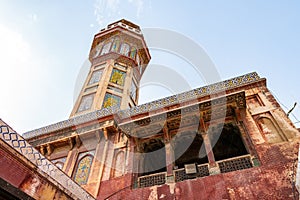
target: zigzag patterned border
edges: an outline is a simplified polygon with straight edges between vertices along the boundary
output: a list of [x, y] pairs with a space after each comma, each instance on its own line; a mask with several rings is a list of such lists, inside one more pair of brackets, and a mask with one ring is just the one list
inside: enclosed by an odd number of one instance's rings
[[0, 139], [10, 146], [26, 158], [35, 165], [43, 172], [53, 178], [52, 182], [57, 182], [53, 184], [59, 184], [63, 187], [65, 191], [68, 191], [68, 195], [73, 196], [79, 199], [88, 199], [93, 200], [94, 198], [77, 184], [69, 177], [65, 174], [57, 167], [42, 155], [33, 147], [21, 136], [18, 134], [10, 127], [4, 122], [0, 118]]

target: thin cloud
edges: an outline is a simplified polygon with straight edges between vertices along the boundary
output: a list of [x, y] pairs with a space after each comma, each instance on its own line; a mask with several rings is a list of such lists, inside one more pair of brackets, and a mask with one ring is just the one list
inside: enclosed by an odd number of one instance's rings
[[136, 13], [137, 18], [139, 18], [144, 9], [144, 0], [132, 0], [122, 1], [122, 4], [120, 0], [96, 0], [94, 4], [94, 14], [99, 25], [102, 26], [109, 22], [110, 19], [123, 14], [122, 9], [127, 6], [134, 9]]
[[142, 13], [144, 7], [144, 3], [143, 0], [128, 0], [128, 2], [136, 6], [137, 12], [137, 17], [140, 17], [141, 12]]

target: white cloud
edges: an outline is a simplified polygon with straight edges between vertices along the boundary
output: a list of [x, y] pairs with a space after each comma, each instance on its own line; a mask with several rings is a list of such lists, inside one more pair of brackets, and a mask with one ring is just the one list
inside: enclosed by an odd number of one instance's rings
[[144, 4], [143, 0], [128, 0], [129, 3], [131, 3], [136, 6], [137, 12], [137, 17], [140, 17], [140, 13], [141, 14], [143, 10]]
[[33, 121], [33, 119], [27, 118], [27, 113], [31, 112], [35, 105], [33, 91], [35, 91], [38, 86], [38, 80], [44, 77], [40, 77], [41, 71], [41, 64], [39, 60], [34, 58], [34, 55], [31, 44], [25, 40], [22, 34], [18, 32], [0, 24], [0, 83], [1, 87], [0, 106], [0, 118], [9, 123], [19, 131], [23, 131], [27, 128], [29, 121]]
[[18, 63], [21, 64], [29, 60], [30, 54], [30, 47], [28, 43], [24, 40], [22, 35], [14, 31], [13, 31], [2, 25], [0, 25], [0, 45], [1, 43], [0, 50], [0, 59], [2, 66], [6, 69], [13, 67], [19, 67], [15, 65]]

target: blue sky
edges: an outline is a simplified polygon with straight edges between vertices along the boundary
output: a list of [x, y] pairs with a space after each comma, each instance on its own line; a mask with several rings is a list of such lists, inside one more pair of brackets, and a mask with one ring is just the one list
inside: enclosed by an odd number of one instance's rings
[[[111, 22], [125, 18], [139, 25], [143, 28], [158, 27], [175, 31], [188, 37], [201, 46], [213, 61], [220, 75], [223, 80], [257, 70], [261, 77], [266, 77], [268, 87], [278, 98], [285, 110], [291, 108], [295, 101], [299, 104], [290, 117], [295, 123], [300, 117], [300, 95], [298, 87], [300, 56], [300, 1], [294, 1], [193, 1], [188, 2], [178, 1], [115, 0], [59, 1], [39, 1], [35, 0], [21, 1], [0, 0], [0, 81], [1, 87], [0, 110], [0, 117], [21, 133], [69, 118], [74, 100], [74, 87], [80, 70], [87, 57], [94, 34]], [[163, 52], [151, 50], [152, 58], [151, 64], [159, 64], [173, 68], [187, 80], [191, 88], [199, 87], [205, 84], [205, 80], [195, 76], [191, 67], [184, 61], [173, 55]], [[148, 101], [172, 94], [172, 91], [156, 86], [147, 86], [142, 87], [140, 103]], [[156, 93], [148, 94], [155, 88]]]

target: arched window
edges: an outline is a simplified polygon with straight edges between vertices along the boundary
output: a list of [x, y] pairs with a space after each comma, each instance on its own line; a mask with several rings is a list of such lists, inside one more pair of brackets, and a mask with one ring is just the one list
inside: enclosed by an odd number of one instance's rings
[[74, 172], [75, 172], [73, 177], [75, 182], [76, 182], [80, 185], [85, 185], [87, 183], [90, 172], [91, 167], [93, 159], [93, 156], [88, 154], [81, 158], [78, 162]]
[[109, 51], [111, 46], [111, 42], [109, 42], [105, 44], [102, 49], [101, 54], [102, 55], [107, 54]]
[[95, 58], [100, 54], [101, 48], [103, 44], [104, 43], [101, 43], [97, 45], [93, 50], [94, 54], [93, 58]]
[[126, 56], [128, 56], [130, 47], [129, 44], [125, 43], [124, 42], [121, 46], [120, 53]]
[[116, 52], [118, 52], [120, 44], [120, 40], [117, 36], [114, 40], [111, 51]]
[[135, 58], [137, 51], [136, 47], [132, 47], [130, 53], [130, 58], [135, 59]]

